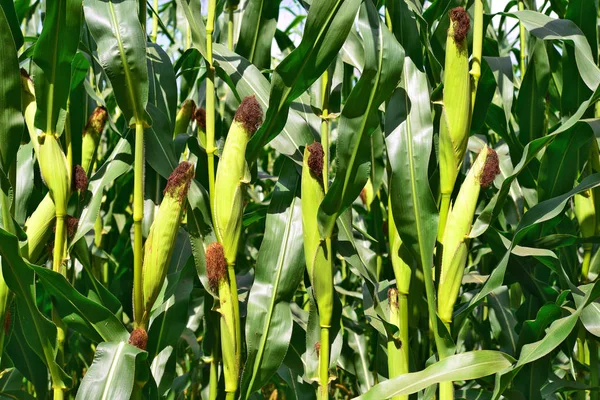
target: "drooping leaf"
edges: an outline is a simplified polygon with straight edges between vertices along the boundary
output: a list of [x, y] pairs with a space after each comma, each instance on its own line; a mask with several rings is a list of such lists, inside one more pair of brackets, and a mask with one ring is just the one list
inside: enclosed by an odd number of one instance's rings
[[246, 155], [247, 160], [254, 160], [262, 147], [276, 137], [285, 126], [291, 102], [307, 90], [321, 75], [329, 66], [340, 50], [354, 21], [359, 4], [359, 0], [334, 0], [332, 1], [318, 1], [313, 3], [309, 10], [304, 31], [300, 45], [280, 63], [273, 73], [269, 103], [264, 122], [260, 129], [255, 133], [248, 145]]
[[84, 8], [86, 23], [96, 43], [99, 61], [111, 82], [117, 102], [130, 126], [136, 121], [144, 121], [148, 126], [151, 122], [145, 110], [148, 99], [148, 73], [146, 61], [146, 41], [138, 17], [138, 2], [133, 1], [93, 0], [84, 0]]
[[365, 47], [365, 64], [361, 77], [352, 91], [342, 111], [339, 124], [340, 136], [337, 141], [336, 168], [336, 176], [319, 209], [319, 229], [323, 237], [330, 237], [338, 217], [356, 198], [364, 187], [370, 174], [371, 148], [370, 137], [379, 124], [378, 108], [391, 94], [400, 79], [404, 57], [404, 53], [400, 45], [389, 31], [381, 22], [376, 9], [371, 2], [365, 2], [361, 8], [359, 19]]

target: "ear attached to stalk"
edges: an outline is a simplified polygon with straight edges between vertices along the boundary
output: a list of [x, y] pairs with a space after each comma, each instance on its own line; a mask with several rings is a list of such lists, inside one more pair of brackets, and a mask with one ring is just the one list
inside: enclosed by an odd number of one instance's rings
[[467, 242], [481, 189], [489, 187], [492, 183], [496, 175], [500, 173], [498, 155], [494, 150], [486, 146], [479, 154], [461, 186], [457, 197], [449, 213], [446, 227], [443, 238], [443, 248], [440, 278], [438, 289], [438, 312], [443, 322], [449, 324], [452, 320], [453, 309], [461, 284], [467, 256]]
[[206, 259], [207, 273], [210, 285], [212, 289], [218, 292], [219, 300], [219, 306], [218, 311], [222, 317], [219, 319], [221, 330], [221, 340], [224, 380], [225, 380], [225, 391], [228, 393], [237, 393], [240, 368], [240, 356], [237, 349], [237, 335], [234, 299], [232, 295], [232, 289], [229, 282], [227, 270], [227, 262], [225, 258], [224, 248], [220, 243], [216, 242], [209, 245], [206, 251]]
[[234, 264], [241, 232], [243, 211], [244, 206], [242, 184], [250, 182], [250, 172], [245, 159], [245, 153], [247, 144], [262, 122], [263, 115], [261, 107], [253, 95], [244, 98], [237, 111], [225, 142], [218, 166], [215, 183], [215, 192], [213, 208], [213, 216], [217, 238], [224, 248], [226, 258], [229, 264]]
[[471, 77], [469, 71], [469, 59], [467, 43], [467, 34], [470, 28], [470, 21], [467, 13], [461, 6], [450, 10], [450, 25], [447, 36], [444, 75], [443, 110], [440, 125], [439, 150], [440, 189], [442, 197], [442, 202], [440, 210], [439, 240], [443, 236], [450, 199], [466, 150], [469, 134], [471, 118]]
[[90, 116], [82, 134], [82, 161], [81, 166], [87, 175], [91, 174], [101, 136], [106, 124], [108, 118], [108, 114], [106, 108], [102, 106], [98, 106]]
[[182, 162], [169, 176], [164, 192], [164, 196], [150, 230], [144, 249], [144, 257], [142, 271], [142, 283], [144, 300], [143, 325], [147, 322], [153, 305], [162, 287], [168, 268], [185, 206], [185, 200], [191, 181], [194, 176], [194, 166], [187, 162]]
[[62, 150], [56, 137], [53, 134], [49, 133], [39, 137], [39, 164], [42, 177], [49, 190], [52, 199], [55, 205], [57, 216], [66, 216], [67, 212], [67, 205], [71, 190], [71, 173], [66, 156]]

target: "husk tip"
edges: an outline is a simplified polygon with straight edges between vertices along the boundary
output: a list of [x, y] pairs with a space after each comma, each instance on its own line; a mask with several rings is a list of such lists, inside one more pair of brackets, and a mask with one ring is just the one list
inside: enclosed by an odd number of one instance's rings
[[148, 335], [146, 331], [142, 328], [137, 328], [131, 332], [128, 343], [140, 349], [145, 351], [146, 349], [148, 339]]
[[488, 148], [488, 152], [486, 158], [484, 167], [479, 179], [481, 187], [486, 188], [490, 186], [493, 182], [496, 176], [501, 172], [499, 166], [499, 159], [497, 154], [495, 150]]
[[453, 35], [454, 41], [458, 44], [462, 43], [467, 36], [468, 32], [470, 29], [470, 18], [468, 12], [462, 7], [456, 7], [451, 10], [449, 15], [451, 22], [453, 25]]
[[309, 155], [307, 163], [312, 174], [318, 178], [322, 178], [323, 169], [324, 161], [324, 151], [322, 146], [320, 142], [315, 142], [308, 146]]
[[207, 274], [210, 286], [214, 290], [216, 290], [220, 281], [226, 277], [227, 271], [227, 261], [226, 261], [223, 247], [220, 243], [214, 242], [209, 245], [206, 251], [206, 262]]
[[183, 161], [175, 168], [169, 177], [165, 188], [163, 194], [167, 194], [168, 193], [173, 196], [178, 196], [178, 199], [181, 203], [187, 194], [191, 180], [194, 176], [194, 165], [188, 162]]

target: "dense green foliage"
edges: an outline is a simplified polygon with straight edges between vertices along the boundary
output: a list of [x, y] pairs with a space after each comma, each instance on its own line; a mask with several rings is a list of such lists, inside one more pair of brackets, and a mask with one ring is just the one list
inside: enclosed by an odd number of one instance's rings
[[0, 0], [0, 264], [0, 398], [147, 399], [454, 399], [600, 399], [599, 339], [600, 335], [600, 150], [600, 90], [598, 0], [511, 0], [501, 13], [486, 0], [152, 0]]

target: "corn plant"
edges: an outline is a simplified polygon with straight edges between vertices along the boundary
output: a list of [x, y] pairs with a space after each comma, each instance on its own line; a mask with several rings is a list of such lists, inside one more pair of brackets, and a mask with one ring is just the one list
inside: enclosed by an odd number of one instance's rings
[[0, 398], [22, 399], [364, 399], [599, 399], [600, 275], [600, 58], [598, 0], [152, 0], [1, 0], [0, 5], [0, 317]]

